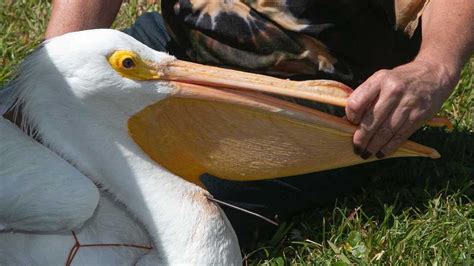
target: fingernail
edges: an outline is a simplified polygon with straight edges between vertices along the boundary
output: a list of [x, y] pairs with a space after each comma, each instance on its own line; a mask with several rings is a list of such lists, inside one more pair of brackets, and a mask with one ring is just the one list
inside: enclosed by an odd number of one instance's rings
[[385, 155], [383, 152], [379, 151], [376, 153], [376, 157], [379, 159], [382, 159], [386, 156]]
[[362, 159], [367, 160], [372, 154], [366, 150], [363, 152], [362, 151], [361, 157]]
[[362, 153], [362, 150], [359, 146], [355, 145], [353, 146], [354, 154], [359, 155]]

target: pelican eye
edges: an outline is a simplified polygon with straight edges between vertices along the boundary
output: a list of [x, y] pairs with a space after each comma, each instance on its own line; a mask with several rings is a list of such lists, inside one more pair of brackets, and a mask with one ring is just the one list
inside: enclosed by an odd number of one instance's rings
[[122, 64], [123, 68], [128, 69], [130, 69], [134, 67], [135, 65], [135, 63], [132, 58], [127, 57], [122, 60]]
[[153, 62], [142, 59], [140, 55], [134, 51], [128, 50], [117, 50], [107, 56], [107, 61], [116, 72], [122, 76], [130, 79], [137, 80], [154, 80], [159, 79], [160, 75], [158, 73], [156, 66], [153, 65]]

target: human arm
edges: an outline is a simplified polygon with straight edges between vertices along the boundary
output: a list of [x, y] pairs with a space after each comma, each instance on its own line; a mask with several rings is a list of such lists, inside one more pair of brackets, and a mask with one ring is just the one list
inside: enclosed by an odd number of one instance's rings
[[122, 0], [54, 0], [51, 17], [49, 21], [45, 36], [46, 39], [61, 35], [69, 32], [97, 28], [107, 28], [111, 26], [121, 6]]
[[422, 19], [422, 43], [419, 53], [413, 61], [390, 70], [381, 70], [377, 72], [355, 90], [347, 101], [346, 114], [349, 121], [359, 126], [354, 135], [353, 140], [355, 153], [366, 159], [375, 154], [378, 158], [382, 158], [392, 153], [429, 119], [435, 115], [449, 96], [459, 78], [459, 74], [464, 64], [474, 49], [474, 0], [453, 0], [449, 1], [433, 0], [427, 6]]

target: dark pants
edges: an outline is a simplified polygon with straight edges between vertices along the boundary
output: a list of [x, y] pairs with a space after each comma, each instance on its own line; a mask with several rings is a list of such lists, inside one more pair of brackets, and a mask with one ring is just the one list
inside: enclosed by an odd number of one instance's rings
[[[216, 198], [273, 219], [282, 221], [296, 214], [308, 209], [323, 205], [331, 204], [339, 197], [343, 197], [356, 191], [366, 182], [366, 178], [360, 175], [360, 166], [346, 168], [292, 177], [286, 177], [277, 179], [260, 181], [240, 182], [224, 180], [208, 175], [201, 176], [201, 180], [211, 194]], [[161, 15], [157, 13], [147, 13], [138, 18], [132, 26], [124, 31], [143, 43], [156, 50], [168, 52], [183, 60], [188, 60], [172, 41], [167, 32]], [[275, 226], [248, 214], [224, 206], [222, 207], [232, 224], [238, 236], [242, 246], [246, 246], [254, 240], [257, 235], [261, 238], [275, 230]]]

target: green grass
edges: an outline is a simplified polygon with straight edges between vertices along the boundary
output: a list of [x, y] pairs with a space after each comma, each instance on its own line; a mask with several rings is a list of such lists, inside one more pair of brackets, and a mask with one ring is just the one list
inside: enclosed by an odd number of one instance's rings
[[[464, 69], [461, 79], [452, 96], [445, 104], [441, 113], [455, 122], [455, 131], [448, 133], [439, 129], [427, 129], [419, 131], [414, 138], [439, 150], [443, 157], [435, 161], [424, 159], [396, 159], [354, 167], [354, 173], [371, 181], [361, 192], [342, 198], [336, 203], [309, 211], [280, 226], [272, 239], [260, 242], [253, 252], [247, 252], [246, 264], [320, 264], [337, 265], [360, 264], [455, 264], [474, 265], [474, 171], [474, 94], [473, 83], [474, 59]], [[16, 65], [41, 42], [49, 13], [50, 1], [4, 0], [0, 4], [0, 85], [10, 79]], [[113, 25], [117, 28], [123, 28], [131, 24], [135, 17], [145, 10], [159, 9], [158, 5], [150, 5], [148, 1], [131, 0], [124, 3], [119, 18]]]

